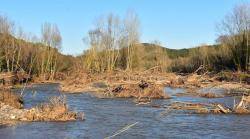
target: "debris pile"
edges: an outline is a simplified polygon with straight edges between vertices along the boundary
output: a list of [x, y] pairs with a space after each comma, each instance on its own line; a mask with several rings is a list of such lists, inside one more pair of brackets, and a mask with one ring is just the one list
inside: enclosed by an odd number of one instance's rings
[[219, 81], [235, 82], [239, 82], [244, 83], [249, 85], [250, 83], [250, 77], [249, 73], [239, 72], [235, 72], [223, 71], [219, 73], [214, 77], [214, 78]]
[[186, 78], [185, 78], [181, 76], [177, 76], [175, 77], [176, 76], [172, 77], [171, 82], [170, 80], [170, 84], [172, 87], [176, 87], [183, 86], [185, 83]]
[[21, 121], [23, 117], [24, 119], [25, 115], [25, 114], [27, 110], [23, 109], [19, 109], [14, 107], [1, 102], [0, 103], [0, 124], [11, 123], [17, 121]]
[[206, 114], [211, 113], [218, 114], [222, 113], [226, 114], [227, 113], [231, 113], [231, 110], [225, 107], [220, 104], [213, 104], [199, 103], [183, 102], [175, 102], [171, 104], [169, 108], [172, 109], [180, 110], [185, 111], [192, 112], [190, 113]]
[[3, 86], [9, 86], [14, 85], [17, 79], [16, 75], [12, 72], [3, 72], [5, 73], [0, 73], [0, 84]]
[[20, 71], [18, 72], [6, 72], [0, 73], [0, 85], [5, 86], [12, 86], [19, 83], [19, 84], [24, 83], [31, 80], [31, 76], [25, 72]]
[[[45, 103], [30, 109], [24, 109], [18, 108], [14, 105], [11, 104], [13, 103], [7, 103], [7, 101], [3, 102], [2, 100], [0, 103], [0, 124], [22, 121], [67, 121], [76, 120], [79, 115], [75, 112], [70, 111], [67, 106], [66, 104], [66, 100], [65, 96], [60, 96], [58, 97], [52, 97], [49, 101], [48, 103]], [[81, 115], [81, 119], [83, 119], [83, 115]]]
[[89, 92], [104, 91], [99, 88], [94, 87], [92, 83], [99, 82], [103, 82], [107, 84], [107, 86], [112, 87], [119, 85], [124, 85], [128, 84], [128, 85], [132, 84], [136, 84], [142, 80], [147, 81], [156, 85], [163, 86], [169, 85], [171, 83], [171, 79], [175, 77], [175, 74], [169, 74], [171, 73], [166, 74], [160, 73], [156, 74], [156, 73], [151, 74], [149, 71], [141, 72], [132, 72], [118, 71], [114, 71], [116, 72], [99, 74], [83, 73], [75, 73], [66, 78], [67, 79], [61, 82], [61, 91], [68, 92]]
[[182, 102], [175, 102], [171, 104], [170, 105], [168, 108], [178, 110], [186, 111], [194, 113], [204, 113], [221, 114], [219, 113], [226, 114], [230, 113], [237, 114], [250, 114], [250, 96], [242, 96], [241, 100], [232, 108], [228, 108], [222, 105], [223, 104], [205, 103], [200, 103]]
[[89, 91], [91, 87], [90, 83], [92, 82], [92, 78], [91, 75], [83, 72], [79, 73], [77, 73], [72, 75], [68, 77], [63, 81], [61, 83], [61, 91], [66, 92], [85, 92]]
[[142, 99], [140, 98], [158, 99], [163, 99], [170, 98], [164, 91], [163, 87], [161, 86], [156, 85], [151, 83], [151, 84], [147, 82], [142, 80], [140, 83], [136, 84], [130, 84], [120, 85], [111, 90], [114, 95], [114, 97], [127, 98], [135, 98]]
[[27, 111], [25, 115], [24, 121], [63, 121], [76, 120], [77, 114], [74, 112], [70, 112], [66, 104], [66, 100], [65, 96], [60, 96], [58, 97], [54, 97], [50, 98], [49, 103], [45, 103], [38, 106]]
[[203, 93], [199, 93], [200, 98], [201, 97], [208, 98], [219, 98], [224, 97], [222, 95], [211, 92], [205, 92], [207, 93], [201, 92]]
[[234, 113], [241, 114], [249, 114], [250, 112], [250, 96], [242, 96], [241, 101], [237, 104], [235, 105], [233, 109]]
[[8, 105], [13, 107], [19, 109], [23, 107], [23, 102], [22, 97], [14, 93], [13, 93], [9, 90], [3, 90], [1, 91], [0, 92], [0, 102], [1, 102]]

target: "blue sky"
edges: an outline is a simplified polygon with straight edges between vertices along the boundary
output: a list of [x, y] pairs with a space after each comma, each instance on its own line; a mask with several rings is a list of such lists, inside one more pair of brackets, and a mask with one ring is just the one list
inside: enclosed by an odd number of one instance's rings
[[215, 25], [220, 22], [224, 17], [236, 4], [244, 2], [249, 2], [249, 0], [170, 0], [1, 0], [0, 7], [0, 13], [8, 16], [12, 20], [14, 20], [17, 26], [21, 26], [25, 32], [31, 32], [39, 37], [41, 24], [45, 22], [56, 23], [60, 29], [63, 39], [63, 45], [62, 52], [66, 54], [80, 54], [83, 50], [89, 48], [83, 43], [82, 38], [86, 36], [89, 29], [93, 26], [94, 20], [102, 15], [106, 15], [112, 13], [124, 16], [127, 10], [133, 10], [138, 14], [141, 24], [141, 42], [151, 42], [158, 39], [165, 47], [178, 49], [181, 48], [189, 48], [203, 43], [212, 44], [218, 36], [218, 32]]

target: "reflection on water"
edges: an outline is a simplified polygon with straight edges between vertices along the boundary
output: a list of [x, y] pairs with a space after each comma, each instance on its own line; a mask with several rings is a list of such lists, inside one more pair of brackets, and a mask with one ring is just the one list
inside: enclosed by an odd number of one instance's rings
[[[97, 139], [106, 137], [112, 135], [117, 131], [130, 124], [137, 122], [140, 122], [131, 129], [115, 137], [117, 138], [133, 138], [137, 139], [144, 138], [221, 138], [248, 138], [250, 134], [249, 130], [250, 126], [250, 117], [247, 115], [213, 115], [183, 114], [169, 113], [163, 117], [159, 114], [165, 110], [162, 108], [157, 108], [137, 106], [129, 99], [98, 99], [87, 94], [67, 94], [67, 97], [70, 108], [85, 113], [86, 119], [85, 121], [62, 122], [38, 122], [22, 123], [16, 126], [10, 127], [0, 127], [0, 138], [26, 138], [30, 139], [47, 138], [92, 138]], [[46, 101], [48, 97], [61, 94], [57, 90], [58, 85], [39, 85], [31, 89], [27, 89], [25, 92], [25, 107], [28, 108], [42, 102]], [[173, 97], [173, 99], [165, 100], [156, 100], [153, 102], [162, 105], [175, 101], [210, 102], [222, 102], [231, 104], [233, 100], [232, 98], [223, 99], [223, 98], [212, 99], [185, 97]], [[177, 89], [165, 88], [171, 95], [183, 91], [183, 89]], [[35, 90], [35, 95], [33, 92]]]

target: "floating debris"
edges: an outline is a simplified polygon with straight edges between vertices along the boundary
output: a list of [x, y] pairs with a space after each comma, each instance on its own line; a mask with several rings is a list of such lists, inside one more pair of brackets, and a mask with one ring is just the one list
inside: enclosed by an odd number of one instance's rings
[[199, 103], [183, 102], [175, 102], [173, 103], [168, 107], [171, 109], [187, 111], [195, 113], [203, 114], [214, 113], [214, 114], [223, 113], [225, 114], [233, 112], [231, 110], [225, 107], [220, 104], [213, 104]]

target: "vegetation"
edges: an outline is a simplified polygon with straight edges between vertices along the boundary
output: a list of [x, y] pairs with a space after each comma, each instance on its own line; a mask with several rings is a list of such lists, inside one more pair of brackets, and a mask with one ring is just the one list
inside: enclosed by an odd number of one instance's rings
[[[221, 35], [217, 40], [218, 44], [214, 45], [203, 45], [195, 48], [175, 50], [162, 47], [158, 41], [151, 43], [138, 43], [139, 38], [138, 33], [138, 18], [129, 18], [133, 20], [127, 20], [127, 16], [124, 20], [120, 20], [117, 16], [118, 25], [111, 27], [112, 16], [108, 16], [102, 25], [106, 24], [111, 26], [99, 26], [96, 28], [104, 32], [98, 31], [99, 37], [97, 36], [93, 37], [93, 32], [88, 36], [92, 37], [89, 51], [83, 55], [83, 60], [86, 70], [94, 70], [98, 72], [110, 71], [115, 69], [130, 70], [135, 70], [148, 69], [158, 66], [159, 71], [166, 72], [166, 71], [173, 72], [193, 72], [201, 66], [205, 66], [206, 70], [213, 71], [229, 70], [248, 71], [249, 69], [249, 43], [250, 13], [250, 8], [249, 4], [243, 4], [235, 7], [232, 13], [225, 17], [219, 26], [221, 31]], [[119, 35], [104, 35], [108, 32], [115, 34], [115, 27], [121, 28]], [[110, 58], [105, 58], [105, 56], [114, 56], [112, 62], [108, 62]], [[113, 44], [104, 42], [108, 38]], [[108, 64], [104, 63], [112, 63], [112, 68], [108, 68]], [[136, 23], [128, 27], [126, 24], [130, 24], [132, 23]], [[120, 43], [114, 44], [116, 39]], [[106, 46], [115, 46], [110, 49]], [[122, 32], [127, 32], [127, 34], [122, 35]], [[131, 23], [125, 22], [126, 21], [131, 21]], [[122, 41], [128, 42], [126, 44]]]
[[57, 72], [64, 72], [84, 70], [95, 73], [110, 72], [116, 70], [137, 71], [155, 68], [160, 72], [182, 72], [186, 73], [193, 72], [197, 69], [202, 66], [209, 71], [233, 70], [234, 71], [249, 71], [250, 52], [249, 47], [250, 9], [249, 4], [243, 4], [235, 7], [232, 12], [223, 20], [219, 26], [222, 34], [218, 37], [216, 45], [203, 45], [195, 48], [175, 50], [162, 47], [159, 41], [155, 41], [151, 43], [140, 43], [140, 22], [136, 13], [130, 11], [124, 18], [111, 14], [98, 19], [93, 29], [89, 30], [88, 35], [84, 38], [84, 42], [90, 46], [89, 50], [84, 51], [82, 55], [76, 57], [63, 55], [60, 51], [62, 44], [62, 39], [58, 26], [48, 23], [43, 24], [41, 28], [41, 37], [31, 36], [26, 35], [21, 29], [15, 31], [15, 24], [8, 17], [0, 16], [0, 72], [7, 72], [25, 71], [30, 74], [48, 79], [54, 79]]
[[95, 71], [97, 72], [112, 71], [118, 67], [129, 70], [133, 69], [135, 63], [138, 63], [139, 58], [138, 54], [140, 50], [136, 45], [139, 41], [139, 21], [137, 16], [134, 12], [129, 12], [124, 20], [119, 17], [111, 14], [104, 18], [100, 18], [96, 24], [95, 28], [89, 31], [88, 36], [84, 40], [90, 45], [90, 49], [83, 54], [83, 67], [87, 70]]
[[[217, 44], [211, 45], [201, 45], [194, 48], [186, 49], [171, 49], [162, 47], [160, 42], [156, 40], [150, 43], [144, 43], [140, 42], [140, 22], [136, 13], [129, 11], [124, 18], [112, 14], [99, 18], [87, 35], [83, 40], [90, 48], [78, 56], [65, 55], [60, 52], [62, 45], [62, 38], [59, 29], [56, 24], [44, 23], [41, 27], [41, 37], [25, 35], [22, 29], [16, 30], [14, 22], [4, 16], [0, 16], [0, 87], [10, 89], [15, 83], [26, 83], [20, 91], [20, 96], [9, 91], [0, 92], [0, 125], [4, 120], [17, 121], [66, 121], [75, 120], [79, 117], [78, 113], [70, 111], [67, 105], [65, 96], [59, 96], [50, 98], [48, 103], [44, 103], [30, 109], [23, 109], [23, 103], [22, 96], [24, 96], [26, 84], [34, 76], [36, 81], [55, 80], [60, 80], [60, 92], [76, 93], [79, 92], [87, 92], [99, 98], [132, 98], [137, 105], [147, 105], [151, 107], [167, 108], [167, 112], [174, 110], [180, 110], [185, 112], [227, 114], [250, 114], [250, 103], [249, 88], [250, 81], [249, 66], [250, 58], [249, 54], [250, 14], [250, 5], [245, 4], [236, 6], [234, 10], [222, 21], [219, 27], [222, 31], [217, 40]], [[243, 95], [240, 101], [231, 108], [225, 107], [221, 104], [182, 102], [171, 102], [168, 104], [157, 104], [149, 105], [152, 99], [171, 99], [178, 100], [178, 97], [187, 96], [190, 98], [202, 97], [207, 99], [216, 98], [233, 97]], [[166, 86], [185, 89], [182, 93], [175, 92], [167, 94], [168, 89], [164, 89]], [[31, 88], [33, 98], [36, 94], [35, 88]], [[214, 91], [218, 88], [222, 89], [219, 91]], [[84, 115], [81, 115], [82, 120]]]
[[0, 16], [0, 72], [8, 72], [25, 71], [28, 73], [39, 76], [42, 75], [47, 75], [48, 79], [52, 79], [57, 71], [65, 71], [69, 70], [70, 64], [71, 64], [72, 56], [65, 56], [60, 53], [61, 41], [62, 41], [61, 37], [60, 32], [57, 26], [52, 24], [46, 23], [42, 26], [42, 36], [40, 40], [33, 36], [26, 36], [21, 30], [15, 32], [14, 27], [14, 23], [4, 16]]
[[23, 101], [22, 97], [16, 94], [11, 92], [8, 90], [0, 90], [1, 91], [0, 96], [0, 102], [3, 103], [4, 103], [18, 109], [21, 109], [23, 106]]

